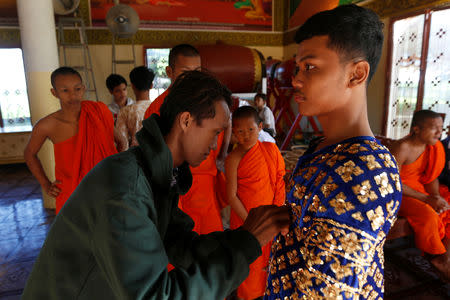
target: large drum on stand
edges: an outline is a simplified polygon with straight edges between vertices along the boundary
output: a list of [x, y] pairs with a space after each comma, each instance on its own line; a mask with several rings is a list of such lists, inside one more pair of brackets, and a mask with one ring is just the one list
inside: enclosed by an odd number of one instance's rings
[[262, 76], [266, 71], [265, 69], [264, 58], [261, 53], [254, 49], [241, 46], [219, 43], [214, 45], [204, 45], [196, 46], [200, 54], [202, 63], [202, 67], [208, 70], [213, 74], [234, 93], [251, 93], [261, 91], [261, 86]]

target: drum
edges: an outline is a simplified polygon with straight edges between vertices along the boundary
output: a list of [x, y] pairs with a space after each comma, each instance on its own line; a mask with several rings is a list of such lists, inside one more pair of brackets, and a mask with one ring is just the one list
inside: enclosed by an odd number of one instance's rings
[[247, 47], [220, 43], [213, 45], [204, 45], [196, 46], [200, 54], [202, 63], [202, 68], [206, 69], [212, 73], [234, 93], [248, 93], [255, 92], [261, 88], [261, 83], [263, 72], [265, 72], [264, 58], [261, 53], [256, 50]]

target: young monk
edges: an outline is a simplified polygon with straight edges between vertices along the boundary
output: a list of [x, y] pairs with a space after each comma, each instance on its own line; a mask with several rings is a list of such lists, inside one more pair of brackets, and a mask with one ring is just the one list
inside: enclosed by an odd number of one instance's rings
[[[197, 233], [204, 234], [223, 230], [222, 219], [220, 215], [220, 210], [217, 198], [216, 183], [218, 179], [218, 171], [217, 166], [222, 169], [231, 136], [231, 126], [218, 136], [218, 146], [216, 150], [211, 151], [206, 159], [198, 167], [191, 167], [193, 178], [192, 186], [187, 194], [180, 196], [179, 203], [179, 207], [193, 219], [195, 224], [194, 229]], [[172, 48], [169, 54], [169, 64], [166, 68], [167, 75], [171, 78], [172, 83], [185, 71], [201, 69], [201, 61], [200, 56], [196, 48], [187, 44], [181, 44]], [[147, 110], [144, 118], [147, 118], [154, 113], [159, 115], [159, 110], [166, 96], [169, 92], [171, 87], [153, 101]]]
[[[230, 224], [231, 229], [239, 228], [244, 222], [248, 215], [249, 210], [260, 205], [283, 205], [285, 200], [285, 186], [283, 178], [285, 171], [284, 161], [277, 146], [272, 143], [258, 141], [259, 133], [262, 129], [264, 123], [259, 119], [257, 110], [250, 106], [242, 106], [233, 113], [232, 120], [232, 131], [238, 142], [237, 146], [229, 155], [226, 160], [226, 181], [228, 201], [231, 207]], [[270, 252], [270, 243], [262, 247], [262, 255], [251, 265], [249, 274], [245, 281], [238, 287], [237, 294], [239, 299], [254, 299], [264, 295], [267, 277], [267, 268]]]
[[411, 128], [411, 134], [395, 142], [392, 146], [392, 153], [396, 157], [400, 170], [400, 176], [403, 186], [403, 196], [399, 214], [407, 218], [415, 233], [415, 242], [417, 247], [424, 252], [435, 256], [431, 259], [431, 263], [441, 272], [443, 278], [450, 281], [450, 213], [449, 208], [450, 194], [444, 199], [440, 193], [438, 177], [445, 166], [445, 151], [442, 144], [439, 140], [443, 129], [443, 120], [440, 114], [429, 110], [422, 110], [414, 113]]
[[130, 80], [134, 93], [136, 96], [136, 103], [122, 108], [119, 113], [115, 128], [115, 138], [118, 151], [121, 152], [126, 150], [130, 147], [139, 145], [135, 136], [142, 127], [142, 123], [146, 109], [149, 107], [150, 103], [149, 92], [153, 85], [153, 80], [155, 76], [152, 70], [149, 69], [145, 66], [140, 66], [133, 69], [130, 73]]
[[[66, 201], [86, 174], [102, 159], [116, 153], [113, 134], [114, 124], [113, 118], [107, 106], [101, 102], [82, 101], [85, 90], [80, 74], [74, 69], [67, 67], [60, 67], [51, 74], [51, 83], [53, 87], [50, 92], [60, 101], [61, 109], [38, 121], [33, 128], [30, 139], [25, 149], [24, 156], [30, 170], [39, 182], [42, 188], [47, 194], [56, 198], [56, 213], [58, 213]], [[42, 145], [47, 138], [54, 144], [55, 164], [55, 181], [51, 182], [45, 174], [37, 155]]]
[[395, 220], [401, 198], [401, 184], [395, 160], [388, 150], [375, 139], [369, 125], [367, 113], [367, 86], [374, 73], [380, 57], [383, 42], [382, 23], [373, 11], [354, 5], [344, 5], [331, 10], [321, 12], [308, 19], [297, 31], [295, 41], [299, 44], [296, 59], [298, 71], [292, 81], [294, 97], [301, 115], [317, 117], [323, 129], [324, 137], [312, 145], [299, 160], [288, 185], [287, 201], [292, 208], [293, 222], [287, 237], [278, 237], [273, 244], [265, 299], [383, 299], [384, 282], [383, 269], [383, 247], [387, 234]]

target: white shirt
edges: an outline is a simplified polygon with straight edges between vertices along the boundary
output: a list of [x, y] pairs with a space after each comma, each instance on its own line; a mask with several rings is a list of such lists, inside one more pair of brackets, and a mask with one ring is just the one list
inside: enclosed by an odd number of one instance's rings
[[[108, 105], [108, 107], [112, 114], [113, 114], [114, 122], [116, 122], [117, 116], [119, 114], [120, 108], [118, 104], [113, 100], [113, 102]], [[125, 105], [126, 106], [136, 103], [135, 102], [133, 99], [129, 98], [127, 98], [127, 101]]]
[[262, 121], [263, 123], [263, 125], [268, 125], [268, 128], [273, 130], [274, 132], [274, 134], [276, 134], [275, 123], [274, 115], [273, 114], [269, 107], [268, 108], [265, 104], [263, 108], [263, 109], [259, 111], [258, 109], [258, 115]]
[[275, 140], [270, 134], [263, 130], [260, 130], [259, 137], [258, 135], [258, 140], [261, 142], [270, 142], [275, 144], [276, 142]]

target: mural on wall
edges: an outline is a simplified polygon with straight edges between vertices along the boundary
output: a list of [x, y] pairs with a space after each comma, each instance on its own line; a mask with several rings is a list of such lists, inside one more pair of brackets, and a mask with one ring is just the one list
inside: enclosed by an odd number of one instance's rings
[[293, 0], [289, 2], [289, 20], [288, 29], [292, 29], [300, 26], [311, 16], [321, 11], [332, 9], [339, 5], [343, 0], [317, 0], [313, 1], [307, 0]]
[[[249, 30], [272, 30], [272, 0], [121, 0], [120, 3], [129, 5], [137, 11], [141, 21], [141, 26], [145, 27], [168, 28], [206, 28]], [[114, 5], [113, 0], [91, 0], [91, 10], [92, 24], [95, 26], [105, 26], [105, 17], [109, 9]]]

